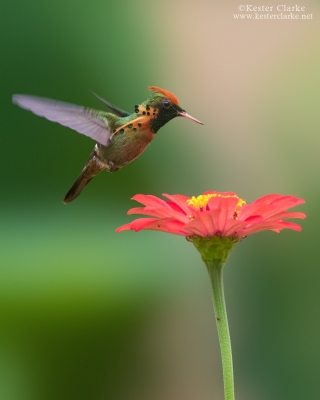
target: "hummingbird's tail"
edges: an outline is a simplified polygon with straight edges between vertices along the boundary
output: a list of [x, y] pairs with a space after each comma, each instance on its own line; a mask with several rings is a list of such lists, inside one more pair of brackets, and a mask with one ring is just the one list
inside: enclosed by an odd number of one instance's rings
[[91, 179], [105, 168], [99, 161], [97, 158], [95, 151], [94, 150], [86, 164], [81, 173], [73, 185], [64, 198], [63, 203], [66, 204], [72, 201], [81, 193], [85, 186], [89, 183]]

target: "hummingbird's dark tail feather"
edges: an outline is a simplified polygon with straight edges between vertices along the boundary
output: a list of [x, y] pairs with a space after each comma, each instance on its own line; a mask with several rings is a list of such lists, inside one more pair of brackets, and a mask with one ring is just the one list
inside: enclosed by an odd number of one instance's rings
[[81, 193], [84, 188], [91, 180], [91, 179], [105, 168], [98, 160], [94, 151], [91, 155], [87, 163], [79, 176], [73, 185], [64, 198], [63, 203], [66, 204], [74, 200]]

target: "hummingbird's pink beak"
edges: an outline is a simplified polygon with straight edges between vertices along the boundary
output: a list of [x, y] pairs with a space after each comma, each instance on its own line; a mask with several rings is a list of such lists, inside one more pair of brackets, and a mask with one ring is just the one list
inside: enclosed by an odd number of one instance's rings
[[193, 117], [185, 112], [177, 112], [178, 115], [189, 119], [199, 124], [202, 124], [203, 126], [203, 123]]

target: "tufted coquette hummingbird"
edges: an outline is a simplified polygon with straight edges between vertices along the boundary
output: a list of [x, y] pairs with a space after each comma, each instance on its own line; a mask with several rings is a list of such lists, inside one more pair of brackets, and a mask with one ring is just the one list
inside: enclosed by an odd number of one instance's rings
[[114, 172], [138, 158], [155, 137], [159, 129], [175, 117], [180, 116], [188, 118], [202, 125], [202, 123], [188, 114], [179, 106], [179, 102], [175, 95], [168, 91], [155, 86], [148, 86], [152, 93], [146, 101], [139, 105], [135, 105], [135, 111], [131, 114], [117, 107], [93, 93], [97, 97], [109, 107], [113, 113], [106, 112], [67, 103], [44, 98], [19, 94], [13, 95], [13, 103], [40, 116], [44, 117], [53, 122], [57, 122], [91, 138], [97, 142], [87, 162], [79, 176], [64, 198], [65, 204], [75, 199], [94, 176], [106, 168], [110, 172]]

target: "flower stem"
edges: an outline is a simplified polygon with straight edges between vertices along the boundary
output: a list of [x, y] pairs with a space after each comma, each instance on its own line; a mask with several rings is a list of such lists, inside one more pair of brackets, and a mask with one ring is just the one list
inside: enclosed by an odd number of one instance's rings
[[214, 310], [215, 314], [221, 353], [223, 373], [224, 386], [225, 400], [235, 400], [234, 391], [234, 384], [233, 371], [232, 354], [230, 337], [225, 303], [223, 283], [223, 275], [222, 271], [224, 263], [205, 261], [212, 285]]

